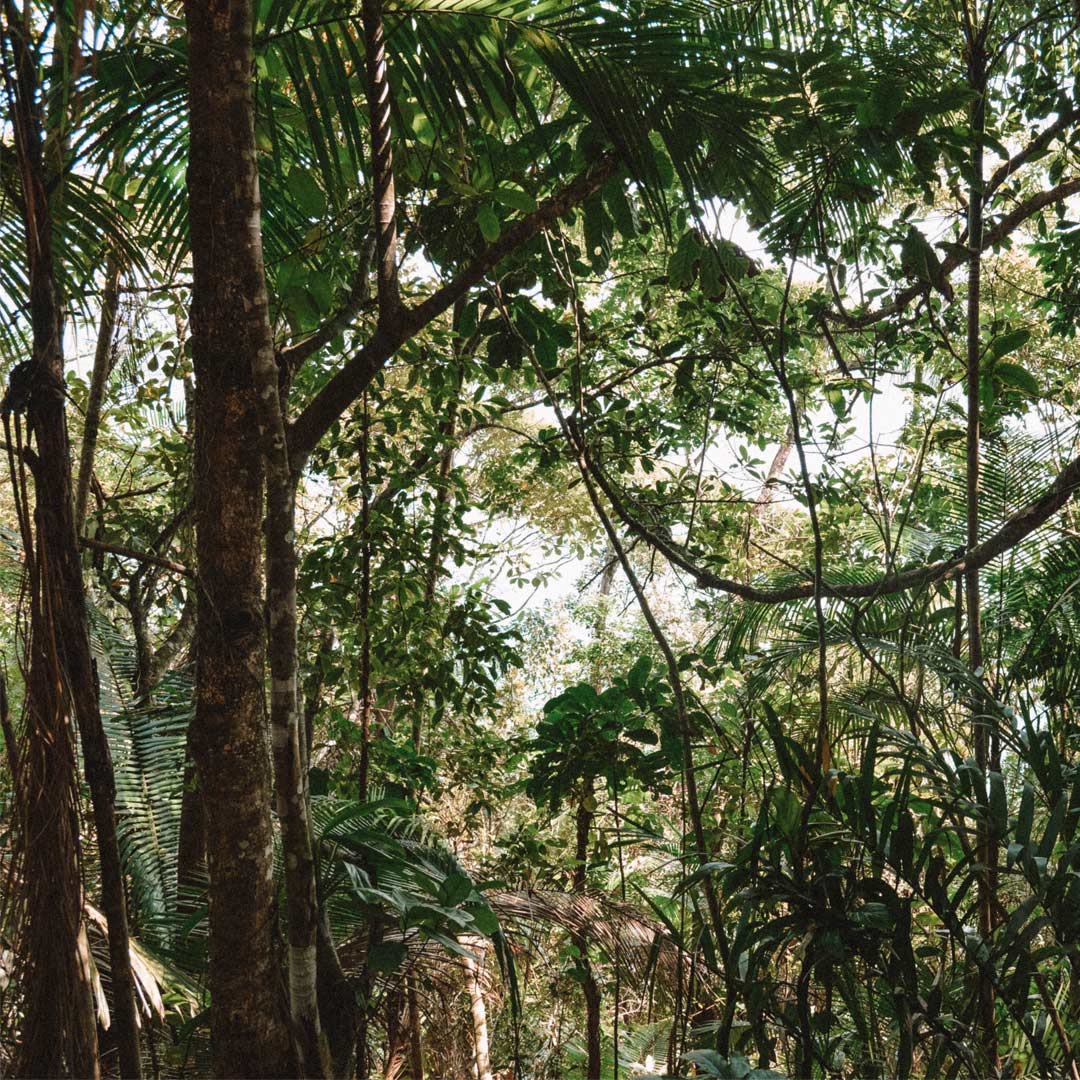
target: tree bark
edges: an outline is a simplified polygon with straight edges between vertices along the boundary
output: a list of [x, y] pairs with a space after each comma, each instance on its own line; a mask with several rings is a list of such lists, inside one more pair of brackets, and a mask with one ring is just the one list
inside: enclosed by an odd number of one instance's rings
[[[966, 450], [967, 552], [972, 553], [979, 544], [981, 465], [981, 343], [980, 326], [981, 304], [981, 257], [984, 239], [983, 210], [983, 178], [984, 160], [982, 138], [985, 127], [987, 78], [984, 28], [967, 25], [968, 84], [975, 95], [969, 111], [972, 140], [968, 202], [968, 241], [969, 249], [966, 341], [967, 363], [967, 431]], [[993, 907], [997, 882], [997, 850], [988, 824], [980, 821], [977, 827], [977, 854], [984, 871], [979, 875], [977, 900], [980, 934], [988, 949], [993, 931]], [[981, 970], [977, 976], [979, 1038], [989, 1074], [995, 1077], [1001, 1072], [995, 1021], [995, 990], [990, 973]], [[969, 567], [964, 576], [968, 631], [968, 660], [975, 680], [982, 683], [983, 669], [980, 577], [978, 567]], [[975, 761], [985, 784], [989, 769], [997, 767], [981, 694], [975, 693], [970, 706]]]
[[406, 976], [407, 988], [407, 1014], [409, 1037], [409, 1057], [411, 1080], [424, 1080], [423, 1049], [422, 1041], [421, 1020], [415, 976], [411, 973]]
[[[493, 1080], [491, 1068], [486, 1006], [480, 981], [480, 964], [472, 957], [462, 957], [462, 964], [466, 974], [466, 980], [470, 1001], [470, 1009], [474, 1042], [474, 1065], [477, 1080]], [[484, 945], [482, 939], [469, 939], [465, 945], [482, 949]]]
[[318, 930], [317, 946], [318, 950], [317, 969], [320, 1021], [324, 1026], [332, 1064], [332, 1076], [351, 1078], [354, 1073], [358, 1020], [355, 990], [345, 975], [335, 948], [326, 912], [321, 909]]
[[760, 519], [773, 501], [779, 481], [788, 460], [795, 441], [795, 433], [793, 425], [789, 423], [782, 440], [770, 465], [764, 482], [753, 507], [753, 518]]
[[85, 416], [75, 501], [75, 522], [77, 535], [82, 536], [85, 527], [88, 497], [94, 466], [98, 436], [107, 382], [113, 366], [113, 345], [120, 295], [121, 265], [115, 253], [111, 249], [106, 259], [105, 280], [102, 295], [99, 326]]
[[[264, 439], [273, 444], [267, 453], [267, 604], [271, 682], [271, 711], [277, 808], [285, 860], [285, 883], [288, 926], [288, 961], [290, 1012], [306, 1076], [332, 1075], [329, 1047], [320, 1024], [317, 982], [319, 913], [307, 783], [300, 740], [297, 647], [297, 603], [295, 531], [295, 479], [290, 476], [285, 451], [284, 427], [278, 410], [278, 422], [264, 431]], [[271, 352], [264, 367], [261, 391], [265, 405], [276, 392], [276, 366]]]
[[[586, 1015], [587, 1080], [600, 1080], [602, 1066], [601, 1033], [601, 994], [592, 971], [588, 953], [589, 942], [586, 936], [574, 930], [570, 936], [573, 944], [579, 952], [578, 964], [584, 996]], [[575, 821], [575, 862], [572, 877], [572, 888], [575, 893], [584, 895], [586, 887], [588, 856], [588, 847], [594, 813], [587, 805], [587, 801], [593, 798], [594, 784], [591, 777], [583, 787], [576, 810]]]
[[[36, 550], [26, 553], [35, 563], [28, 694], [33, 739], [54, 739], [58, 745], [40, 758], [47, 770], [68, 770], [69, 718], [73, 709], [79, 729], [98, 842], [103, 908], [107, 921], [113, 993], [113, 1031], [123, 1077], [142, 1076], [122, 869], [116, 829], [115, 784], [110, 751], [101, 720], [96, 671], [92, 657], [72, 493], [71, 453], [66, 423], [61, 308], [52, 259], [53, 227], [46, 178], [35, 63], [31, 47], [29, 15], [17, 13], [13, 0], [6, 0], [5, 16], [16, 69], [12, 122], [23, 191], [24, 223], [28, 251], [33, 352], [29, 392], [20, 403], [7, 398], [4, 410], [24, 408], [37, 447], [38, 463], [34, 477]], [[44, 872], [57, 875], [60, 904], [78, 903], [78, 914], [42, 911], [29, 913], [38, 933], [54, 918], [69, 931], [81, 928], [81, 894], [76, 857], [77, 831], [63, 839], [55, 831], [66, 826], [38, 821], [47, 835], [73, 846], [53, 851], [58, 863]], [[57, 1030], [38, 1033], [55, 1041], [65, 1029], [78, 1031], [66, 1065], [76, 1074], [97, 1075], [96, 1031], [85, 1015], [86, 964], [78, 961], [71, 1002], [79, 1015], [63, 1018]], [[64, 988], [49, 985], [45, 970], [36, 970], [33, 977], [46, 983], [32, 992], [32, 1002], [44, 995], [63, 1001]], [[81, 955], [78, 941], [63, 941], [56, 952]], [[46, 722], [50, 730], [39, 730], [33, 719]], [[35, 798], [34, 813], [43, 808]]]
[[261, 249], [260, 210], [252, 94], [252, 9], [249, 0], [186, 0], [189, 65], [190, 145], [188, 184], [193, 280], [191, 321], [196, 392], [194, 496], [197, 552], [196, 709], [191, 739], [204, 812], [209, 882], [209, 975], [215, 1072], [226, 1077], [292, 1077], [297, 1075], [274, 951], [275, 922], [269, 750], [263, 685], [264, 651], [261, 533], [264, 482], [255, 373], [260, 356], [273, 355]]

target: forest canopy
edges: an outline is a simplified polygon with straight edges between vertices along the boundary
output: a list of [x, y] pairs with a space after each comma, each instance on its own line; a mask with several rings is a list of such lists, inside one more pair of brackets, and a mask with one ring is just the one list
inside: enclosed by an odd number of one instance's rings
[[190, 0], [4, 0], [0, 10], [0, 364], [4, 484], [0, 485], [0, 1074], [18, 1077], [285, 1077], [402, 1080], [602, 1080], [637, 1077], [821, 1080], [1080, 1078], [1080, 523], [1080, 6], [1067, 0]]

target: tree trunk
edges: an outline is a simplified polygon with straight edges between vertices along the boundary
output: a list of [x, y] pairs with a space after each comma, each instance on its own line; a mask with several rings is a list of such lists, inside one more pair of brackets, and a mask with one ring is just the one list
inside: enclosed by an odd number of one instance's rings
[[218, 1075], [230, 1077], [294, 1077], [296, 1073], [274, 950], [275, 921], [269, 749], [263, 685], [264, 653], [261, 534], [264, 480], [255, 371], [259, 356], [274, 353], [267, 310], [260, 233], [260, 211], [252, 95], [252, 10], [249, 0], [187, 0], [190, 114], [189, 211], [193, 264], [192, 335], [196, 390], [194, 497], [198, 570], [196, 708], [191, 741], [205, 818], [209, 883], [209, 973], [214, 1063]]
[[107, 382], [113, 366], [113, 342], [119, 303], [121, 272], [121, 265], [115, 253], [111, 250], [107, 256], [97, 341], [86, 407], [75, 501], [75, 523], [77, 535], [83, 535], [86, 520], [88, 496], [93, 473], [97, 442]]
[[[986, 61], [982, 30], [970, 26], [967, 42], [969, 86], [976, 96], [970, 107], [970, 123], [973, 135], [968, 196], [968, 242], [970, 250], [967, 307], [967, 437], [966, 446], [967, 546], [970, 551], [978, 545], [980, 508], [981, 384], [981, 257], [983, 242], [983, 153], [982, 136], [985, 126]], [[997, 884], [997, 850], [988, 824], [980, 821], [977, 827], [977, 859], [986, 869], [978, 878], [979, 933], [989, 949], [993, 928], [993, 905]], [[990, 974], [981, 970], [977, 977], [979, 1035], [989, 1075], [998, 1076], [1000, 1068], [995, 1019], [995, 990]], [[969, 663], [976, 681], [983, 682], [983, 658], [979, 569], [973, 567], [965, 572], [964, 588], [967, 610]], [[977, 692], [970, 703], [975, 761], [985, 783], [989, 769], [998, 767], [985, 717], [985, 703]]]
[[342, 969], [333, 941], [328, 919], [324, 910], [319, 912], [317, 968], [320, 1022], [324, 1025], [332, 1064], [332, 1076], [351, 1078], [354, 1073], [358, 1020], [355, 991]]
[[[65, 410], [61, 309], [53, 270], [53, 227], [46, 183], [35, 64], [28, 35], [29, 27], [8, 0], [5, 11], [16, 70], [12, 120], [22, 184], [29, 271], [33, 351], [27, 391], [20, 402], [6, 397], [5, 411], [25, 409], [37, 449], [37, 465], [34, 476], [36, 549], [25, 553], [34, 562], [28, 703], [32, 741], [44, 738], [56, 743], [37, 761], [63, 789], [74, 761], [70, 754], [69, 716], [72, 708], [79, 727], [99, 849], [103, 909], [107, 920], [113, 994], [113, 1030], [123, 1077], [142, 1076], [123, 880], [116, 829], [114, 776], [109, 748], [101, 721], [96, 672], [92, 657], [72, 494], [71, 461]], [[74, 1074], [97, 1075], [94, 1017], [86, 1018], [86, 963], [77, 960], [73, 982], [70, 968], [60, 974], [61, 981], [53, 986], [45, 969], [34, 970], [29, 1009], [36, 1006], [42, 996], [55, 998], [46, 1010], [69, 1007], [76, 1011], [53, 1030], [37, 1030], [42, 1037], [60, 1042], [66, 1029], [77, 1032], [66, 1065]], [[52, 850], [57, 862], [43, 871], [56, 879], [58, 910], [29, 911], [33, 934], [43, 933], [53, 919], [66, 928], [59, 945], [42, 942], [47, 952], [80, 956], [79, 942], [70, 937], [72, 931], [81, 932], [81, 894], [76, 857], [77, 829], [74, 823], [38, 821], [48, 839], [72, 845]], [[50, 810], [33, 794], [32, 816]], [[62, 908], [76, 903], [75, 914]], [[47, 1057], [57, 1051], [40, 1048]], [[69, 986], [72, 998], [63, 1001]]]
[[386, 1013], [387, 1033], [387, 1060], [383, 1071], [382, 1080], [400, 1080], [404, 1077], [407, 1064], [407, 1045], [408, 1035], [407, 1026], [403, 1023], [405, 1007], [405, 999], [402, 990], [398, 989], [387, 993], [384, 1000]]
[[[587, 1080], [599, 1080], [601, 1073], [601, 1034], [600, 1030], [601, 994], [591, 969], [588, 952], [588, 940], [586, 936], [577, 932], [571, 932], [571, 940], [579, 953], [578, 962], [586, 1009]], [[587, 801], [593, 797], [594, 786], [591, 778], [583, 789], [576, 811], [575, 863], [572, 878], [572, 888], [575, 893], [581, 894], [585, 893], [588, 856], [588, 845], [594, 813], [587, 805]]]
[[[466, 974], [466, 980], [470, 1001], [470, 1008], [474, 1041], [474, 1063], [477, 1080], [492, 1080], [486, 1007], [480, 980], [481, 965], [472, 957], [462, 957], [462, 964]], [[484, 949], [483, 939], [470, 939], [463, 943], [469, 947]]]
[[[294, 1034], [299, 1042], [305, 1076], [326, 1076], [332, 1069], [327, 1042], [320, 1025], [317, 984], [318, 905], [306, 774], [302, 767], [298, 692], [295, 521], [295, 486], [284, 460], [284, 425], [278, 422], [279, 448], [268, 453], [267, 574], [267, 598], [271, 684], [271, 709], [277, 805], [285, 862], [285, 881], [288, 928], [288, 960], [290, 1008]], [[276, 367], [271, 353], [262, 393], [276, 394]]]
[[409, 1037], [409, 1050], [410, 1080], [424, 1080], [423, 1050], [421, 1024], [421, 1018], [417, 993], [415, 976], [411, 973], [406, 976], [407, 984], [407, 1014]]

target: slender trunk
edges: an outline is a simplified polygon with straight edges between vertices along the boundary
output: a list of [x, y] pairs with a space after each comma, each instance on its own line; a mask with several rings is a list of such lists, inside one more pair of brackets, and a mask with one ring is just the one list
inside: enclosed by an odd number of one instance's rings
[[198, 771], [195, 766], [193, 743], [194, 725], [189, 725], [186, 742], [183, 788], [181, 804], [177, 864], [177, 882], [182, 904], [193, 903], [205, 884], [207, 861], [207, 847], [205, 813], [199, 782]]
[[[177, 864], [177, 882], [180, 905], [190, 911], [205, 886], [207, 866], [205, 809], [199, 784], [198, 770], [195, 765], [194, 741], [195, 726], [189, 723], [185, 737], [184, 771], [180, 813]], [[190, 595], [184, 607], [191, 622], [197, 622], [197, 605]], [[198, 670], [197, 646], [192, 649], [192, 657]]]
[[196, 707], [191, 740], [205, 817], [209, 882], [209, 974], [214, 1062], [217, 1075], [232, 1077], [292, 1077], [296, 1075], [274, 949], [275, 925], [270, 765], [263, 685], [264, 655], [261, 534], [264, 476], [254, 372], [260, 354], [273, 354], [262, 262], [252, 88], [252, 10], [249, 0], [187, 0], [190, 114], [189, 211], [193, 264], [192, 335], [196, 389], [194, 496], [198, 569]]
[[87, 513], [87, 505], [107, 382], [113, 366], [113, 341], [119, 306], [121, 271], [121, 264], [115, 253], [111, 249], [107, 257], [97, 340], [84, 420], [84, 428], [75, 498], [75, 522], [77, 535], [81, 536], [84, 531]]
[[371, 587], [372, 549], [370, 532], [371, 522], [371, 503], [369, 485], [368, 453], [370, 434], [368, 407], [368, 394], [363, 394], [363, 427], [360, 447], [361, 515], [361, 530], [362, 534], [359, 615], [361, 626], [360, 661], [360, 757], [358, 775], [358, 799], [362, 802], [367, 799], [369, 780], [370, 726], [372, 705], [371, 696]]
[[[588, 939], [584, 934], [572, 933], [570, 939], [579, 953], [578, 961], [585, 1005], [587, 1066], [588, 1078], [599, 1077], [602, 1066], [601, 1027], [601, 993], [592, 970], [588, 950]], [[572, 891], [582, 895], [586, 892], [588, 861], [588, 846], [595, 813], [586, 803], [594, 799], [595, 783], [590, 777], [583, 786], [575, 816], [575, 860], [572, 878]], [[597, 658], [592, 665], [590, 675], [594, 689], [598, 690], [602, 674], [599, 657], [599, 649], [607, 619], [607, 601], [613, 584], [616, 561], [612, 556], [601, 571], [599, 592], [600, 604], [595, 627]]]
[[[318, 935], [319, 909], [306, 767], [306, 742], [301, 731], [298, 651], [296, 505], [299, 476], [291, 471], [287, 447], [286, 420], [275, 353], [269, 340], [256, 352], [254, 369], [267, 482], [267, 512], [265, 524], [267, 563], [266, 598], [271, 684], [271, 721], [277, 809], [282, 838], [288, 931], [289, 1000], [293, 1034], [298, 1042], [302, 1068], [307, 1076], [326, 1076], [332, 1074], [330, 1048], [320, 1023], [318, 985]], [[257, 302], [267, 311], [265, 284]]]
[[385, 1000], [387, 1031], [387, 1060], [383, 1072], [383, 1080], [400, 1080], [404, 1075], [407, 1063], [407, 1042], [408, 1034], [406, 1025], [402, 1022], [405, 1009], [405, 1000], [403, 991], [399, 988], [386, 995]]
[[[970, 108], [970, 124], [973, 138], [970, 163], [971, 181], [968, 193], [968, 241], [971, 255], [968, 264], [967, 330], [967, 438], [966, 445], [967, 547], [971, 551], [979, 542], [981, 417], [980, 413], [981, 359], [980, 315], [981, 311], [981, 257], [983, 242], [983, 136], [986, 114], [986, 61], [982, 31], [973, 27], [968, 37], [969, 85], [976, 96]], [[996, 891], [996, 870], [997, 852], [988, 823], [979, 821], [977, 835], [978, 861], [986, 868], [978, 880], [979, 931], [988, 948], [993, 930], [993, 904]], [[995, 990], [988, 972], [980, 972], [977, 978], [979, 1029], [986, 1065], [992, 1076], [1000, 1071], [995, 1018]], [[964, 586], [967, 611], [969, 664], [975, 679], [983, 682], [983, 656], [979, 570], [966, 570]], [[988, 770], [997, 767], [980, 693], [973, 695], [971, 712], [975, 761], [985, 781]]]
[[[359, 1002], [359, 1021], [357, 1028], [355, 1051], [356, 1069], [358, 1080], [368, 1080], [371, 1066], [368, 1041], [375, 987], [375, 974], [372, 970], [370, 960], [375, 950], [383, 940], [384, 930], [381, 912], [378, 908], [368, 908], [367, 945], [360, 977], [360, 989], [357, 995]], [[372, 882], [377, 888], [377, 876], [371, 871]]]
[[[469, 994], [474, 1046], [474, 1062], [477, 1080], [492, 1080], [486, 1007], [480, 978], [481, 972], [481, 963], [470, 957], [462, 957], [462, 963], [466, 976], [467, 989]], [[470, 947], [483, 949], [484, 945], [482, 939], [470, 939], [465, 943]]]
[[381, 0], [362, 0], [361, 10], [365, 47], [365, 88], [368, 107], [372, 174], [374, 185], [374, 217], [377, 263], [376, 270], [379, 322], [388, 324], [398, 320], [401, 304], [398, 286], [396, 204], [391, 121], [393, 101], [388, 76]]
[[[600, 1028], [601, 994], [592, 971], [588, 953], [589, 942], [586, 935], [575, 931], [570, 934], [572, 943], [579, 952], [578, 962], [585, 1004], [586, 1024], [587, 1077], [591, 1080], [601, 1077], [601, 1033]], [[594, 785], [590, 777], [582, 790], [577, 806], [575, 818], [575, 862], [572, 877], [572, 891], [581, 895], [585, 894], [587, 880], [588, 848], [594, 814], [587, 804], [593, 799]]]
[[[702, 806], [697, 788], [693, 757], [692, 731], [681, 674], [676, 656], [649, 603], [643, 587], [609, 516], [600, 500], [595, 482], [602, 476], [591, 461], [586, 444], [576, 428], [567, 419], [541, 366], [535, 363], [534, 369], [547, 394], [565, 438], [575, 453], [579, 470], [591, 505], [602, 525], [653, 638], [663, 655], [674, 702], [677, 724], [680, 735], [683, 781], [699, 864], [704, 864], [711, 855], [705, 832]], [[701, 879], [711, 926], [722, 964], [726, 995], [725, 1013], [717, 1034], [717, 1050], [727, 1057], [731, 1027], [738, 998], [732, 977], [731, 956], [718, 896], [712, 877], [707, 875]]]
[[415, 976], [411, 973], [406, 976], [407, 1014], [409, 1041], [409, 1048], [410, 1080], [424, 1080], [423, 1049], [422, 1041], [421, 1020]]
[[[327, 1041], [320, 1024], [317, 986], [318, 906], [307, 780], [303, 767], [298, 700], [296, 557], [295, 542], [295, 483], [287, 472], [287, 463], [275, 462], [274, 452], [268, 458], [267, 569], [267, 598], [271, 684], [271, 708], [277, 809], [282, 836], [288, 929], [290, 1007], [294, 1033], [300, 1042], [303, 1068], [308, 1076], [329, 1075], [332, 1069]], [[276, 373], [271, 354], [268, 376], [272, 381], [269, 392], [275, 393]], [[280, 424], [280, 451], [284, 454], [284, 427]]]
[[[454, 446], [458, 401], [457, 395], [450, 404], [446, 419], [440, 423], [440, 432], [446, 444], [440, 460], [425, 580], [424, 595], [425, 608], [430, 610], [434, 601], [444, 549], [450, 498], [449, 480], [454, 460]], [[425, 702], [421, 694], [413, 710], [411, 737], [414, 749], [419, 753], [422, 745]], [[458, 391], [460, 393], [462, 370], [459, 364], [457, 375]], [[459, 310], [462, 305], [456, 305], [454, 313], [456, 323], [460, 317]]]
[[753, 507], [753, 518], [760, 518], [772, 502], [781, 476], [789, 458], [795, 442], [795, 432], [793, 424], [789, 423], [782, 440], [770, 465], [764, 482]]
[[[72, 494], [71, 458], [65, 411], [61, 308], [55, 281], [52, 251], [53, 229], [43, 157], [41, 116], [37, 106], [36, 72], [29, 39], [29, 24], [8, 0], [5, 9], [16, 69], [13, 126], [23, 188], [33, 337], [32, 384], [23, 403], [37, 448], [38, 464], [35, 474], [36, 582], [30, 652], [32, 669], [28, 697], [44, 693], [48, 699], [35, 704], [40, 716], [49, 720], [53, 737], [67, 745], [69, 708], [74, 711], [80, 733], [98, 843], [103, 909], [107, 920], [113, 995], [113, 1031], [123, 1077], [142, 1076], [122, 870], [116, 829], [115, 784], [110, 751], [101, 720], [96, 672], [92, 657]], [[83, 1017], [68, 1022], [82, 1029], [78, 1061], [69, 1061], [69, 1068], [97, 1075], [96, 1033]], [[55, 851], [59, 867], [70, 867], [75, 848], [69, 853]], [[66, 763], [69, 755], [63, 750], [45, 755], [48, 761]], [[75, 998], [82, 999], [85, 975], [77, 975]], [[82, 907], [77, 867], [74, 900]], [[82, 915], [76, 915], [67, 926], [79, 927]]]

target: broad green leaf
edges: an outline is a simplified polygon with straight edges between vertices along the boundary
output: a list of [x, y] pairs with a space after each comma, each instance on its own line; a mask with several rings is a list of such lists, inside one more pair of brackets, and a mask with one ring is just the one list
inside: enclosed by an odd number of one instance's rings
[[1027, 369], [1017, 364], [1007, 361], [999, 361], [994, 365], [993, 372], [994, 377], [1004, 383], [1015, 387], [1034, 397], [1040, 396], [1041, 390], [1039, 382]]
[[326, 210], [326, 197], [310, 171], [300, 166], [295, 166], [288, 173], [286, 185], [302, 212], [309, 217], [314, 218], [322, 217]]
[[497, 214], [491, 204], [485, 204], [478, 209], [476, 219], [484, 240], [492, 244], [499, 238], [501, 231], [501, 225]]

